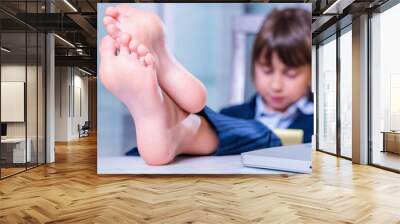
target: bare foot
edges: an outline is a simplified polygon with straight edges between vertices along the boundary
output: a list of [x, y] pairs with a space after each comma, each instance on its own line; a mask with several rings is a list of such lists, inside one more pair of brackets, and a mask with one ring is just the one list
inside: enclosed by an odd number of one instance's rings
[[[212, 153], [216, 148], [218, 141], [210, 128], [208, 123], [201, 117], [197, 115], [187, 113], [177, 106], [163, 91], [158, 84], [156, 72], [154, 65], [154, 58], [150, 52], [141, 57], [137, 51], [128, 49], [131, 42], [130, 35], [123, 33], [119, 37], [117, 42], [109, 36], [102, 39], [100, 50], [101, 59], [100, 66], [100, 80], [106, 88], [126, 105], [134, 120], [136, 131], [137, 145], [141, 156], [149, 165], [161, 165], [169, 163], [178, 155], [183, 153], [187, 154], [204, 155]], [[146, 46], [139, 44], [138, 48], [142, 48], [148, 50]]]
[[[138, 55], [143, 56], [150, 52], [153, 56], [159, 82], [161, 86], [176, 103], [183, 109], [190, 113], [196, 113], [205, 107], [206, 99], [206, 90], [203, 84], [197, 79], [180, 64], [168, 50], [166, 44], [166, 39], [163, 24], [157, 15], [151, 12], [144, 11], [121, 4], [116, 7], [111, 7], [107, 8], [104, 23], [107, 29], [109, 35], [116, 39], [120, 36], [121, 32], [125, 32], [131, 34], [132, 40], [129, 46], [131, 50], [137, 51]], [[143, 43], [148, 49], [141, 48], [138, 43]]]

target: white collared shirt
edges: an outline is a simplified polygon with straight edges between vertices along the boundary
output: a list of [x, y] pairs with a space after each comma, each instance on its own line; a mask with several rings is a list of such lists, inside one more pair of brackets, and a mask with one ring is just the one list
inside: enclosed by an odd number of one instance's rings
[[308, 100], [306, 96], [303, 97], [293, 104], [284, 112], [269, 112], [265, 109], [269, 106], [265, 104], [260, 95], [257, 95], [256, 102], [256, 106], [255, 119], [261, 122], [265, 125], [271, 129], [285, 129], [289, 127], [298, 115], [298, 109], [304, 114], [310, 115], [314, 113], [314, 108], [313, 103]]

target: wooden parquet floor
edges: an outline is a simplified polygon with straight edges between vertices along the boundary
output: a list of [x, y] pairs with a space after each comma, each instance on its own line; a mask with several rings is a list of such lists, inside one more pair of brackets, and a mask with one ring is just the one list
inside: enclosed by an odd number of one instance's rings
[[42, 166], [0, 181], [0, 223], [128, 223], [340, 223], [400, 223], [400, 175], [368, 166], [354, 165], [349, 161], [318, 152], [314, 153], [313, 163], [314, 171], [311, 175], [302, 174], [296, 175], [222, 175], [216, 176], [198, 175], [194, 176], [170, 175], [166, 176], [126, 175], [100, 176], [96, 174], [96, 137], [91, 137], [66, 144], [56, 144], [56, 163]]

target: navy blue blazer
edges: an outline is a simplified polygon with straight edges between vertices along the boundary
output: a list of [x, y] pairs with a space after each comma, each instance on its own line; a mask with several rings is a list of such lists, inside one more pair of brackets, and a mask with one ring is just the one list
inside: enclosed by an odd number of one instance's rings
[[[257, 94], [251, 100], [243, 104], [228, 107], [221, 110], [220, 113], [229, 116], [244, 119], [254, 119], [256, 111], [256, 100]], [[313, 114], [308, 115], [303, 113], [298, 109], [298, 115], [296, 119], [289, 125], [288, 129], [302, 129], [304, 133], [303, 138], [303, 143], [311, 143], [311, 138], [313, 134]]]

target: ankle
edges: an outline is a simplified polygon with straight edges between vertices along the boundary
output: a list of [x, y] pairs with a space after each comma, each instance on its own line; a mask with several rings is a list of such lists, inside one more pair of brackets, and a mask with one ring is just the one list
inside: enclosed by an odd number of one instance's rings
[[214, 129], [211, 126], [205, 118], [199, 115], [195, 114], [190, 114], [188, 118], [192, 121], [190, 125], [185, 125], [186, 129], [182, 139], [176, 151], [184, 154], [207, 155], [212, 154], [216, 150], [219, 141]]

